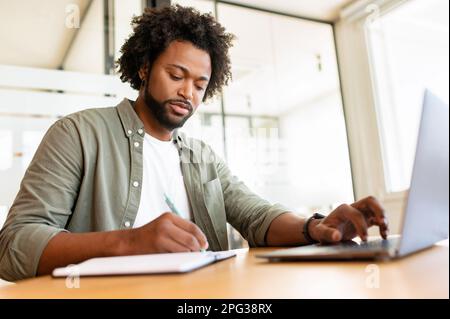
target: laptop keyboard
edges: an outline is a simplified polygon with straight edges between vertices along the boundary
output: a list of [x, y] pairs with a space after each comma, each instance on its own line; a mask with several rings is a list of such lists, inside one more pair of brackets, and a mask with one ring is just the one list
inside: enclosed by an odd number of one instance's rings
[[395, 238], [390, 238], [386, 240], [381, 239], [373, 240], [365, 242], [358, 243], [354, 242], [347, 242], [341, 243], [337, 245], [331, 246], [326, 246], [332, 249], [345, 250], [351, 249], [364, 250], [390, 250], [391, 248], [395, 248], [399, 246], [400, 237], [393, 237]]
[[395, 252], [398, 248], [400, 243], [400, 236], [393, 236], [386, 240], [378, 239], [359, 243], [355, 241], [344, 242], [334, 245], [323, 245], [317, 244], [278, 250], [261, 256], [262, 257], [277, 258], [275, 259], [285, 258], [285, 260], [308, 259], [321, 259], [328, 258], [347, 259], [357, 257], [370, 258], [380, 256], [385, 256]]

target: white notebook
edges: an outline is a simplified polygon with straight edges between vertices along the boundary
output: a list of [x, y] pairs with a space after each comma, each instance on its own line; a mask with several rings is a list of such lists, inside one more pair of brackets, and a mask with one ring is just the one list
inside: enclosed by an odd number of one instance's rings
[[60, 268], [56, 268], [52, 273], [53, 277], [86, 276], [123, 275], [140, 274], [167, 273], [182, 273], [191, 271], [212, 263], [232, 257], [237, 254], [233, 251], [226, 251], [212, 252], [209, 251], [205, 252], [173, 253], [127, 256], [109, 257], [93, 258], [78, 264]]

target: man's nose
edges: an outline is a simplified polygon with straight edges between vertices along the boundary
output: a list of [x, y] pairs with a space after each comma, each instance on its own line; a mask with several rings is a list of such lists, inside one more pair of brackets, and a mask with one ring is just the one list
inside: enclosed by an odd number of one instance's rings
[[179, 91], [179, 93], [184, 99], [189, 101], [192, 102], [193, 98], [193, 84], [189, 83], [187, 83], [181, 87]]

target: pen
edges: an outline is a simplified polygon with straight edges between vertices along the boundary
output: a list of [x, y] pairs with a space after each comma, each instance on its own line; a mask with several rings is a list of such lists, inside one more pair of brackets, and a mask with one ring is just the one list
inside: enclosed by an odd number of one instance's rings
[[[164, 195], [165, 201], [168, 206], [172, 212], [181, 217], [183, 217], [182, 216], [169, 197], [165, 194]], [[205, 249], [202, 249], [199, 251], [204, 252], [205, 252]]]

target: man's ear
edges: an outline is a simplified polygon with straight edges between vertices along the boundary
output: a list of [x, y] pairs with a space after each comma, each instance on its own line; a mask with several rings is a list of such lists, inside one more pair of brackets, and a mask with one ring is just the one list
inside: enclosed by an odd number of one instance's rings
[[141, 81], [145, 81], [147, 79], [148, 71], [147, 65], [146, 64], [142, 66], [141, 67], [138, 72], [139, 78], [140, 76]]

